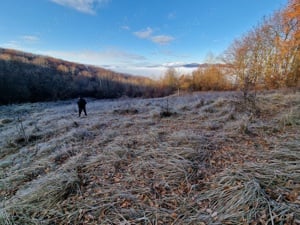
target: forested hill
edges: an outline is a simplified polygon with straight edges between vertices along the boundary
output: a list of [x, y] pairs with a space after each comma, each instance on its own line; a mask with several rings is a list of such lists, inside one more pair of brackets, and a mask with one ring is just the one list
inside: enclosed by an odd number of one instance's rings
[[48, 101], [78, 97], [78, 95], [100, 98], [116, 98], [122, 96], [137, 97], [141, 96], [148, 97], [154, 96], [155, 92], [152, 80], [148, 78], [118, 73], [98, 67], [87, 65], [74, 63], [54, 58], [8, 49], [0, 48], [0, 104], [27, 102]]

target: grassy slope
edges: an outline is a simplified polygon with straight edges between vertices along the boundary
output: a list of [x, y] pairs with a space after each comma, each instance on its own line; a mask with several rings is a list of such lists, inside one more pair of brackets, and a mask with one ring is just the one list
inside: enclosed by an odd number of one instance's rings
[[[5, 106], [0, 106], [0, 224], [244, 224], [279, 224], [283, 221], [287, 224], [297, 224], [300, 220], [300, 154], [300, 92], [287, 94], [277, 93], [260, 95], [257, 104], [259, 114], [244, 106], [242, 101], [231, 93], [210, 93], [160, 99], [138, 100], [127, 99], [115, 101], [89, 101], [87, 106], [88, 117], [78, 118], [75, 103], [68, 101], [53, 103], [42, 103]], [[168, 118], [159, 116], [167, 104], [172, 115]]]

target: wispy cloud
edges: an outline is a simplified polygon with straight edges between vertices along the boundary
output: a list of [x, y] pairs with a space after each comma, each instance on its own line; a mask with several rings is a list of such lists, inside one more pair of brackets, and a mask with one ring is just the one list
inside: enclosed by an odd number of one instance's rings
[[144, 39], [146, 39], [158, 44], [163, 45], [171, 43], [175, 38], [169, 35], [153, 35], [154, 32], [152, 28], [148, 27], [146, 29], [134, 32], [133, 34], [139, 38]]
[[126, 30], [129, 31], [130, 29], [130, 27], [126, 25], [122, 26], [121, 27], [122, 30]]
[[119, 59], [124, 60], [126, 59], [138, 61], [147, 59], [144, 56], [137, 54], [112, 48], [113, 49], [107, 49], [104, 51], [99, 54], [101, 54], [106, 57], [108, 57], [114, 59]]
[[151, 37], [151, 40], [156, 43], [163, 45], [167, 44], [173, 41], [174, 39], [174, 37], [166, 35], [159, 35]]
[[135, 35], [140, 38], [143, 39], [145, 39], [150, 38], [153, 32], [153, 30], [149, 27], [146, 28], [146, 29], [134, 32], [134, 36]]
[[31, 46], [31, 47], [39, 42], [40, 38], [38, 36], [30, 35], [23, 35], [18, 37], [14, 40], [7, 41], [6, 43], [0, 43], [3, 47], [16, 49], [19, 50], [24, 51], [28, 50], [27, 47]]
[[108, 0], [50, 0], [50, 1], [60, 5], [72, 8], [83, 13], [94, 14], [96, 13], [96, 8], [100, 5], [104, 3], [110, 1]]
[[34, 43], [39, 41], [39, 37], [31, 35], [25, 35], [20, 38], [23, 40], [29, 42]]
[[5, 43], [1, 44], [2, 46], [6, 48], [21, 49], [20, 44], [18, 41], [10, 40], [12, 41], [9, 41]]
[[171, 20], [176, 18], [176, 12], [170, 12], [167, 16], [167, 18]]

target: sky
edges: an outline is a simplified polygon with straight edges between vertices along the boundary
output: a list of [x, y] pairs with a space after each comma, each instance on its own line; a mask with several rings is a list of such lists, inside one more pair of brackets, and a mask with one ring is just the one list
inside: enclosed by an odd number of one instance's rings
[[186, 73], [184, 64], [197, 63], [206, 63], [212, 56], [216, 57], [224, 52], [234, 40], [245, 34], [262, 21], [263, 17], [272, 15], [272, 13], [286, 5], [287, 0], [0, 0], [0, 48], [10, 48], [53, 57], [75, 62], [98, 66], [119, 72], [152, 77], [153, 78], [163, 75], [170, 66], [174, 66], [179, 73]]

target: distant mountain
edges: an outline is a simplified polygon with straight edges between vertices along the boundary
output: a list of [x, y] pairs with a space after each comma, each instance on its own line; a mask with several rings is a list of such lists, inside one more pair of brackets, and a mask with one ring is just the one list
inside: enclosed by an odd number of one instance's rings
[[194, 67], [195, 69], [202, 68], [206, 68], [210, 66], [217, 66], [223, 68], [227, 68], [230, 66], [225, 64], [219, 63], [212, 63], [214, 64], [206, 63], [201, 63], [203, 64], [198, 63], [194, 63], [180, 64], [181, 63], [173, 65], [168, 65], [168, 67], [181, 67], [193, 69]]
[[188, 68], [197, 68], [202, 64], [196, 63], [190, 63], [188, 64], [184, 64], [183, 67]]
[[119, 73], [99, 67], [71, 62], [51, 57], [34, 54], [10, 49], [0, 48], [0, 104], [5, 104], [19, 102], [29, 102], [44, 101], [73, 98], [80, 95], [99, 98], [116, 98], [125, 95], [131, 97], [145, 96], [148, 97], [155, 95], [153, 81], [148, 78]]

